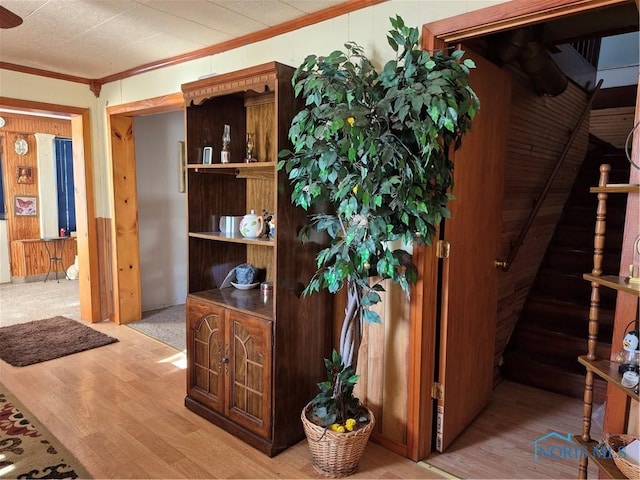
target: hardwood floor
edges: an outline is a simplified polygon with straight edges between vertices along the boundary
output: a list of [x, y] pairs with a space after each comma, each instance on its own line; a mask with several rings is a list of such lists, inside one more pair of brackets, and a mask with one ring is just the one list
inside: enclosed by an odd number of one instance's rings
[[[307, 446], [304, 441], [271, 459], [189, 411], [183, 405], [186, 387], [184, 359], [177, 350], [127, 327], [104, 322], [92, 326], [119, 339], [116, 344], [51, 361], [22, 368], [12, 367], [0, 360], [0, 379], [83, 463], [96, 478], [318, 478], [311, 466]], [[413, 462], [398, 456], [370, 441], [356, 478], [440, 478], [448, 472], [461, 478], [576, 478], [578, 461], [545, 458], [534, 461], [533, 446], [535, 439], [552, 431], [563, 434], [580, 432], [582, 401], [511, 382], [503, 382], [495, 390], [489, 405], [444, 454], [435, 454], [428, 459], [429, 464]], [[12, 319], [11, 299], [19, 288], [2, 284], [0, 288], [0, 326]], [[35, 318], [42, 318], [53, 309], [50, 303], [53, 296], [44, 294], [40, 297], [31, 296], [28, 303], [41, 308]], [[597, 478], [597, 472], [590, 466], [589, 478]], [[597, 439], [599, 432], [591, 431]], [[296, 414], [291, 421], [299, 421]]]
[[[558, 452], [568, 444], [557, 438], [549, 438], [540, 443], [551, 455], [539, 452], [537, 460], [534, 455], [536, 440], [552, 432], [562, 435], [582, 433], [582, 401], [517, 383], [504, 381], [494, 390], [490, 404], [479, 416], [444, 453], [431, 456], [427, 462], [461, 478], [496, 479], [578, 478], [578, 458], [558, 458]], [[598, 469], [590, 464], [588, 478], [598, 479]], [[600, 438], [600, 427], [593, 425], [591, 431], [592, 438]], [[594, 417], [600, 412], [594, 406]], [[575, 449], [564, 450], [573, 454]]]
[[[307, 444], [303, 441], [273, 458], [269, 458], [234, 437], [189, 411], [183, 406], [186, 384], [183, 356], [178, 351], [129, 328], [104, 321], [91, 327], [120, 339], [118, 343], [39, 364], [18, 368], [0, 361], [0, 379], [24, 404], [85, 466], [94, 478], [319, 478], [311, 466]], [[359, 471], [352, 478], [443, 478], [423, 464], [400, 457], [369, 441]], [[300, 421], [296, 414], [292, 414], [292, 421]]]

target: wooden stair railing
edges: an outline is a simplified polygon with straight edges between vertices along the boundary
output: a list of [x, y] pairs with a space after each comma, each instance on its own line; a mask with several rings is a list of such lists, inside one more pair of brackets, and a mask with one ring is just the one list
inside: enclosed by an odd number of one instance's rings
[[569, 152], [572, 145], [582, 124], [590, 112], [594, 99], [604, 80], [601, 79], [591, 93], [589, 99], [576, 123], [566, 144], [547, 181], [530, 214], [522, 228], [517, 238], [513, 244], [507, 258], [503, 260], [499, 259], [495, 260], [495, 266], [506, 272], [508, 272], [516, 257], [519, 250], [528, 234], [529, 230], [533, 224], [540, 209], [543, 204], [560, 168]]

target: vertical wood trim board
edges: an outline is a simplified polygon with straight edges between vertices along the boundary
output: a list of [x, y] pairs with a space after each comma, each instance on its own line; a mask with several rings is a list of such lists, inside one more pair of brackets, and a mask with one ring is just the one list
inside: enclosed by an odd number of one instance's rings
[[113, 268], [114, 294], [114, 320], [119, 324], [132, 322], [141, 319], [141, 295], [138, 227], [137, 204], [137, 193], [135, 159], [135, 150], [133, 126], [133, 118], [113, 114], [110, 118], [110, 126], [112, 151], [114, 196], [113, 216], [114, 220], [112, 236], [116, 239], [114, 251]]
[[112, 232], [112, 222], [110, 218], [101, 218], [96, 218], [96, 227], [98, 247], [99, 283], [102, 294], [100, 306], [101, 318], [105, 319], [108, 318], [113, 321], [114, 311], [114, 303], [113, 286], [112, 269], [113, 259], [112, 254], [113, 244], [111, 236]]
[[81, 314], [82, 321], [99, 322], [103, 319], [100, 314], [100, 303], [101, 293], [98, 280], [98, 256], [95, 219], [93, 169], [93, 159], [91, 145], [91, 129], [89, 111], [85, 110], [82, 114], [73, 116], [71, 120], [73, 149], [74, 187], [76, 215], [77, 249], [80, 268], [79, 275], [79, 291]]

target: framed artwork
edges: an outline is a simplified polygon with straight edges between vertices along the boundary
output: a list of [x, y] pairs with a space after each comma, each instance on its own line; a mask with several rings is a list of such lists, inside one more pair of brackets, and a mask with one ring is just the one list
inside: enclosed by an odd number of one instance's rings
[[16, 195], [14, 198], [14, 212], [15, 216], [37, 216], [37, 196], [20, 196]]
[[178, 141], [178, 189], [180, 193], [185, 193], [186, 189], [186, 164], [185, 141]]
[[31, 184], [34, 182], [33, 175], [33, 167], [23, 166], [18, 166], [17, 169], [16, 180], [18, 184]]
[[212, 162], [213, 148], [209, 146], [203, 148], [203, 154], [202, 163], [205, 164], [212, 164]]

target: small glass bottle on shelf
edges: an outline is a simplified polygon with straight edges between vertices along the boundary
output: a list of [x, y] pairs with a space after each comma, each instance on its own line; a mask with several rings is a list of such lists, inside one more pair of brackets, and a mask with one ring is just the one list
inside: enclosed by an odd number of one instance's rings
[[244, 159], [245, 163], [250, 163], [257, 162], [257, 159], [253, 157], [253, 154], [255, 146], [255, 133], [246, 133], [246, 158]]
[[224, 126], [224, 130], [222, 138], [221, 163], [226, 164], [230, 163], [231, 152], [230, 151], [230, 144], [231, 140], [230, 131], [230, 125], [226, 124]]

